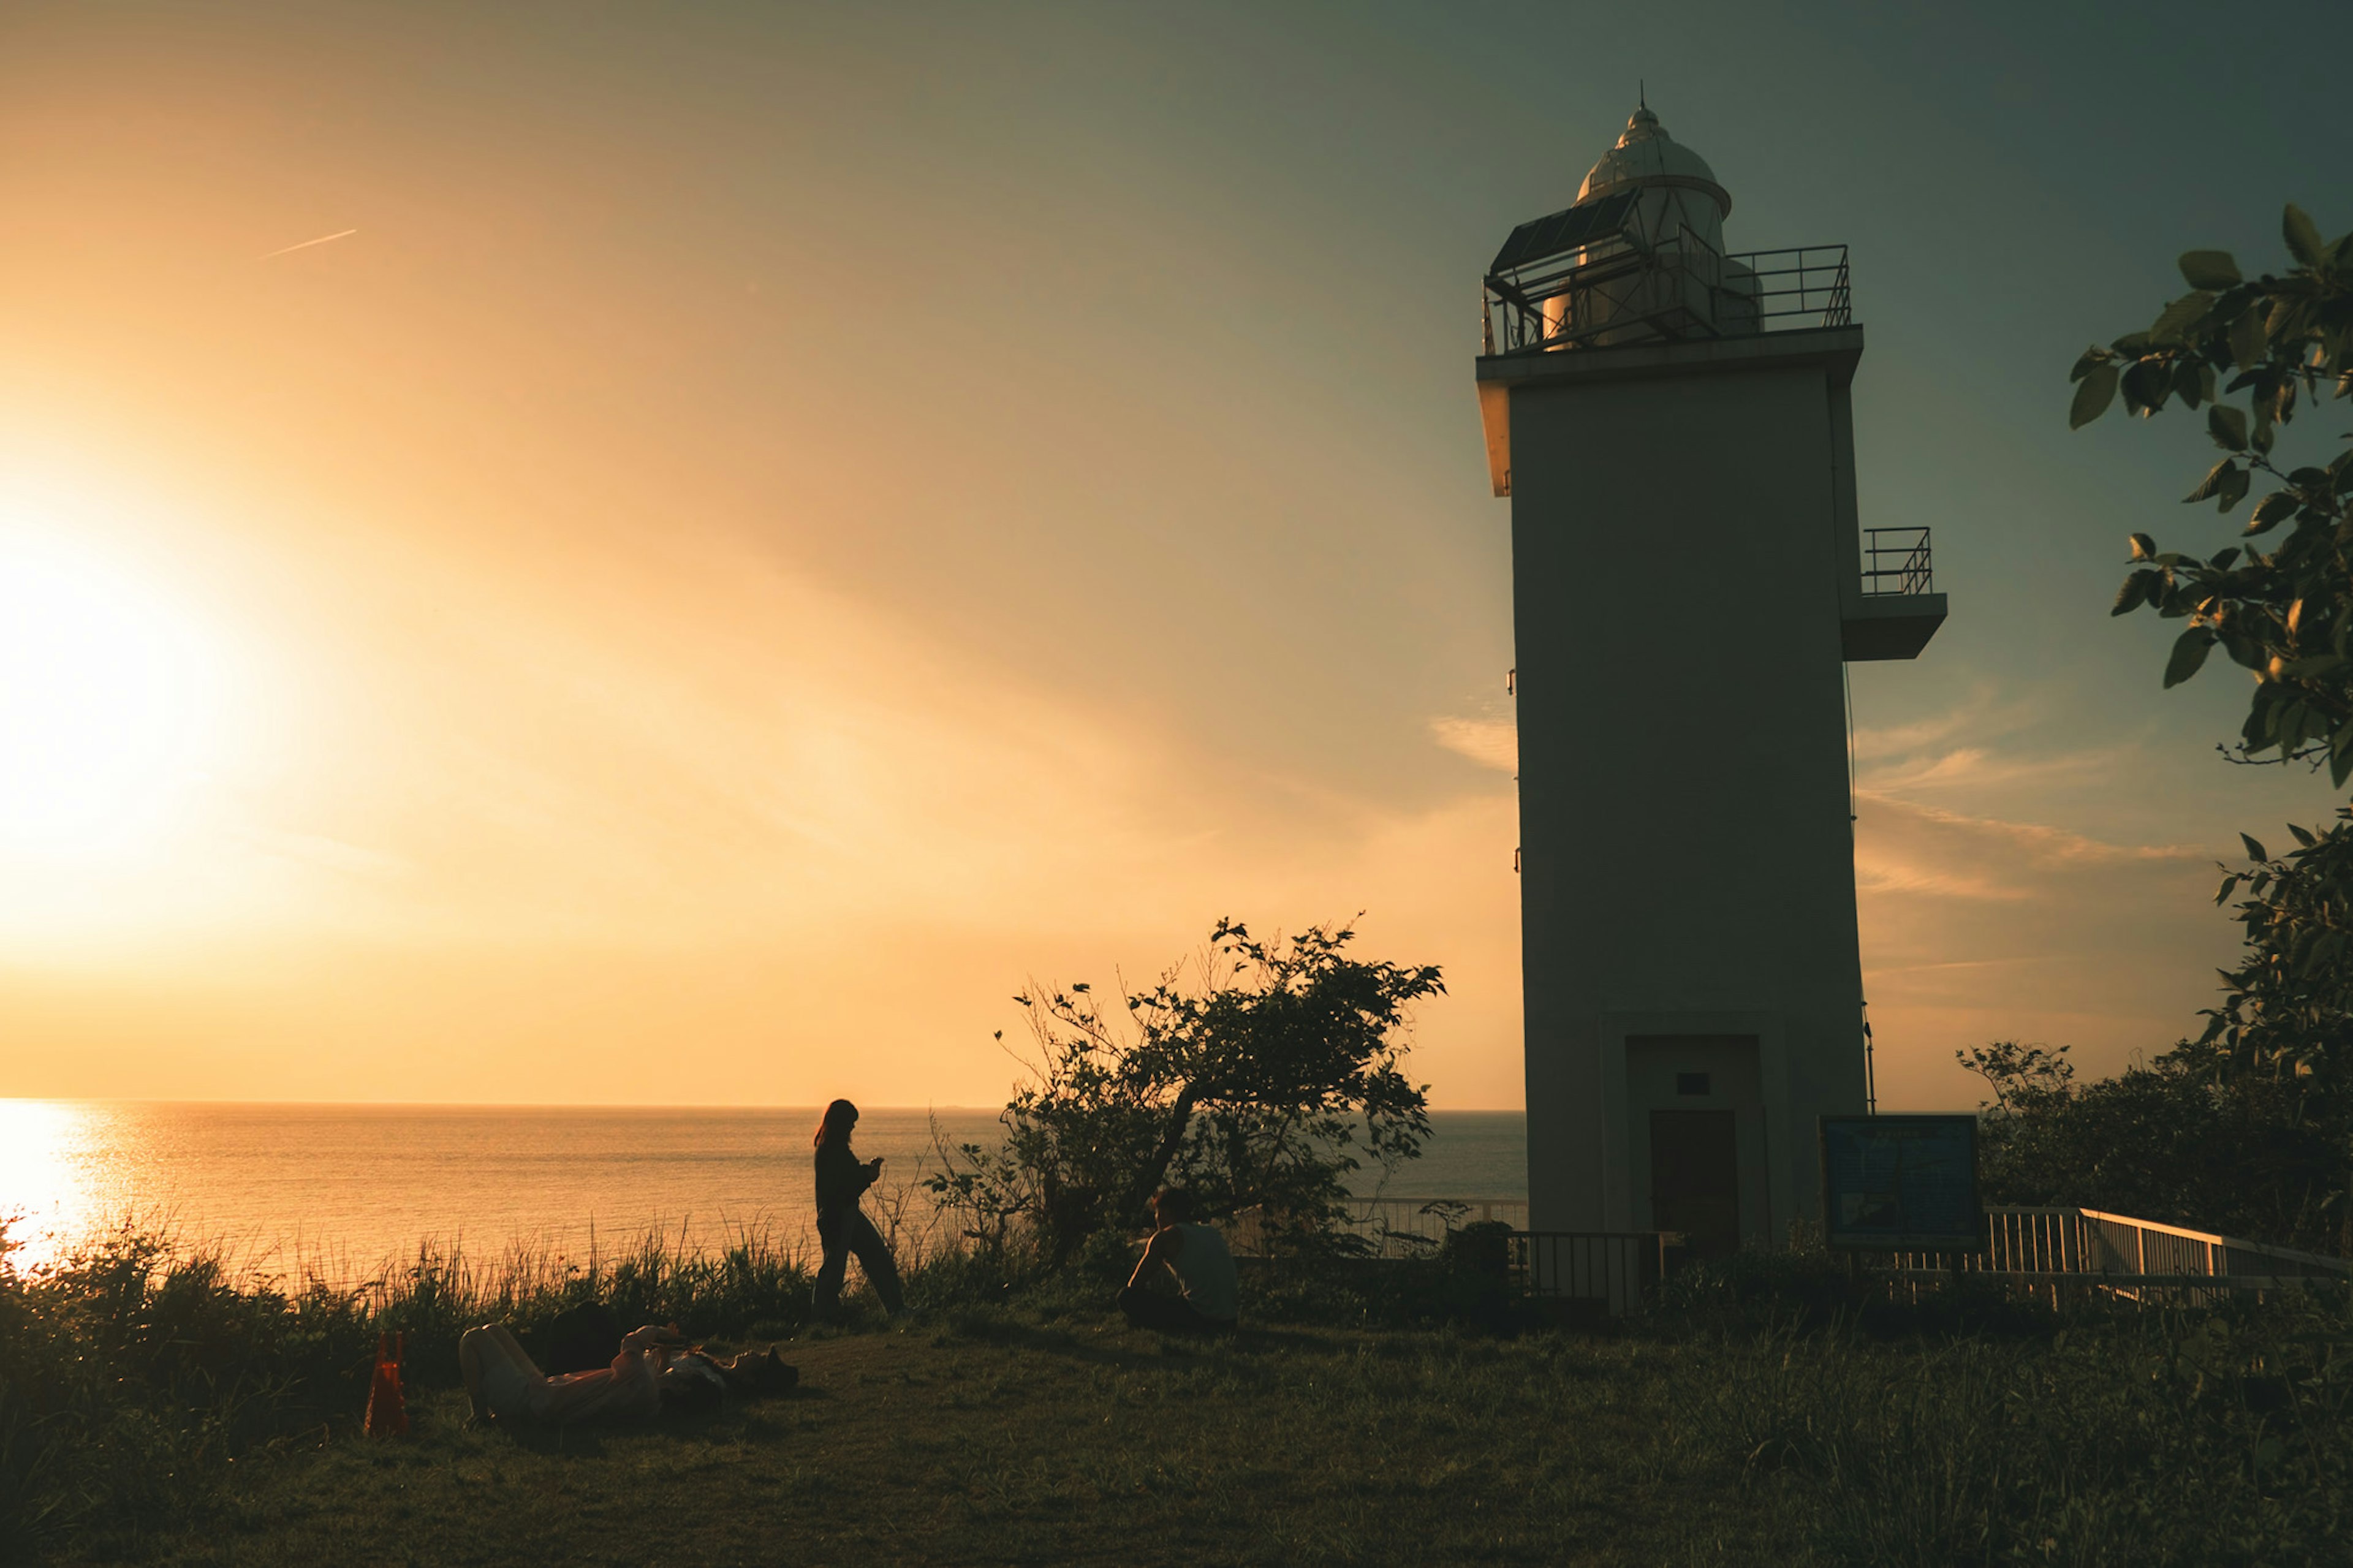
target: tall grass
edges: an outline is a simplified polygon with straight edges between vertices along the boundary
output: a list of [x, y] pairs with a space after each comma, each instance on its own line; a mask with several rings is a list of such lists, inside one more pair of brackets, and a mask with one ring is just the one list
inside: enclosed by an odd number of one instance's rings
[[[486, 1258], [431, 1245], [354, 1284], [329, 1283], [313, 1270], [293, 1280], [237, 1259], [229, 1247], [182, 1242], [126, 1222], [47, 1264], [18, 1269], [10, 1259], [17, 1248], [0, 1224], [0, 1561], [20, 1561], [61, 1537], [137, 1532], [197, 1517], [242, 1459], [293, 1443], [313, 1444], [357, 1424], [379, 1333], [405, 1335], [409, 1382], [455, 1382], [459, 1337], [478, 1322], [505, 1321], [531, 1346], [558, 1313], [579, 1302], [603, 1301], [627, 1322], [676, 1322], [694, 1340], [780, 1341], [808, 1321], [815, 1262], [797, 1242], [765, 1230], [737, 1230], [717, 1249], [696, 1249], [683, 1235], [649, 1234], [581, 1262], [528, 1244]], [[911, 1299], [919, 1302], [962, 1294], [976, 1277], [969, 1260], [934, 1245], [918, 1218], [898, 1235]], [[846, 1303], [852, 1323], [877, 1311], [861, 1291]]]
[[1910, 1568], [1970, 1563], [2189, 1565], [2301, 1562], [2353, 1526], [2353, 1431], [2345, 1420], [2353, 1389], [2353, 1317], [2344, 1302], [2295, 1297], [2262, 1307], [2199, 1314], [2081, 1314], [2048, 1336], [1872, 1338], [1848, 1324], [1807, 1333], [1792, 1327], [1697, 1337], [1681, 1347], [1673, 1445], [1694, 1465], [1737, 1458], [1742, 1493], [1753, 1505], [1788, 1510], [1827, 1562]]
[[[2054, 1312], [1959, 1296], [1901, 1309], [1862, 1300], [1841, 1269], [1797, 1253], [1683, 1276], [1649, 1319], [1613, 1326], [1610, 1354], [1639, 1378], [1657, 1474], [1690, 1477], [1726, 1510], [1769, 1510], [1824, 1563], [2203, 1563], [2309, 1561], [2353, 1528], [2353, 1307], [2307, 1297], [2204, 1313]], [[525, 1246], [483, 1259], [431, 1247], [352, 1287], [270, 1278], [204, 1247], [177, 1246], [127, 1225], [40, 1268], [10, 1268], [0, 1231], [0, 1561], [26, 1561], [58, 1541], [135, 1537], [201, 1521], [238, 1468], [354, 1427], [378, 1332], [406, 1333], [412, 1382], [454, 1382], [457, 1337], [476, 1321], [505, 1321], [531, 1345], [564, 1308], [594, 1298], [628, 1321], [678, 1322], [694, 1339], [758, 1342], [786, 1338], [807, 1323], [813, 1260], [796, 1239], [749, 1230], [700, 1251], [682, 1234], [653, 1234], [582, 1261]], [[1401, 1345], [1397, 1330], [1451, 1323], [1410, 1343], [1479, 1351], [1545, 1407], [1572, 1340], [1545, 1331], [1467, 1258], [1303, 1260], [1260, 1279], [1252, 1316], [1377, 1331], [1361, 1342]], [[945, 1314], [952, 1325], [1099, 1313], [1132, 1253], [1110, 1242], [1061, 1274], [1007, 1280], [1005, 1265], [946, 1240], [902, 1206], [895, 1237], [913, 1301], [929, 1305], [1014, 1302]], [[1420, 1432], [1431, 1414], [1400, 1394], [1398, 1433]], [[852, 1318], [875, 1315], [871, 1300], [852, 1297]]]

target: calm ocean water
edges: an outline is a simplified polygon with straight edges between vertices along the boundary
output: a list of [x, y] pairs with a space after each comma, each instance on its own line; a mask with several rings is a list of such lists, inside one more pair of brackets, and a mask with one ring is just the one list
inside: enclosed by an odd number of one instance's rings
[[[810, 1136], [818, 1109], [643, 1110], [193, 1104], [0, 1100], [0, 1215], [21, 1216], [9, 1228], [26, 1244], [18, 1263], [40, 1262], [73, 1239], [132, 1215], [193, 1239], [226, 1244], [241, 1261], [269, 1270], [315, 1267], [332, 1279], [357, 1279], [429, 1243], [491, 1259], [520, 1247], [575, 1258], [656, 1231], [705, 1247], [747, 1227], [797, 1241], [812, 1228]], [[1389, 1180], [1384, 1195], [1430, 1198], [1525, 1198], [1525, 1121], [1520, 1112], [1441, 1112], [1424, 1155]], [[999, 1131], [992, 1110], [866, 1109], [854, 1141], [860, 1157], [884, 1156], [881, 1198], [934, 1169], [934, 1120], [951, 1142], [993, 1142]], [[1358, 1192], [1372, 1193], [1377, 1171], [1359, 1173]]]

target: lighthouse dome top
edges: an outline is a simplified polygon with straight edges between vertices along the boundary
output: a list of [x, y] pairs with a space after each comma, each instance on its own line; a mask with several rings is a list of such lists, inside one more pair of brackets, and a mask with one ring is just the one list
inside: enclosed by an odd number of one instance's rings
[[1718, 209], [1718, 218], [1730, 215], [1731, 198], [1701, 155], [1671, 138], [1655, 113], [1643, 105], [1635, 110], [1614, 147], [1595, 163], [1581, 185], [1576, 205], [1582, 205], [1620, 191], [1660, 187], [1695, 190], [1708, 196]]

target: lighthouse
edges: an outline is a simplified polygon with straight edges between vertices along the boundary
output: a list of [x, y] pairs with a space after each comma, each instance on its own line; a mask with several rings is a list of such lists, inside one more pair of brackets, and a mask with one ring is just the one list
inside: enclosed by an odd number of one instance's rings
[[1530, 1224], [1543, 1231], [1673, 1231], [1697, 1257], [1780, 1243], [1792, 1221], [1820, 1217], [1818, 1116], [1863, 1112], [1871, 1096], [1855, 900], [1847, 662], [1916, 658], [1945, 616], [1925, 528], [1862, 527], [1855, 485], [1851, 390], [1862, 348], [1843, 245], [1736, 253], [1725, 247], [1733, 199], [1709, 166], [1642, 107], [1585, 178], [1573, 205], [1515, 227], [1486, 272], [1476, 378], [1493, 491], [1511, 502]]

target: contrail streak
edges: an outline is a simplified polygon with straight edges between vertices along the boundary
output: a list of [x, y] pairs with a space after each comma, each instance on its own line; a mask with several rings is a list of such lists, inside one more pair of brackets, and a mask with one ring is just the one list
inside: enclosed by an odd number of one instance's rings
[[268, 259], [354, 235], [359, 232], [355, 227], [298, 243], [265, 254], [257, 259]]

